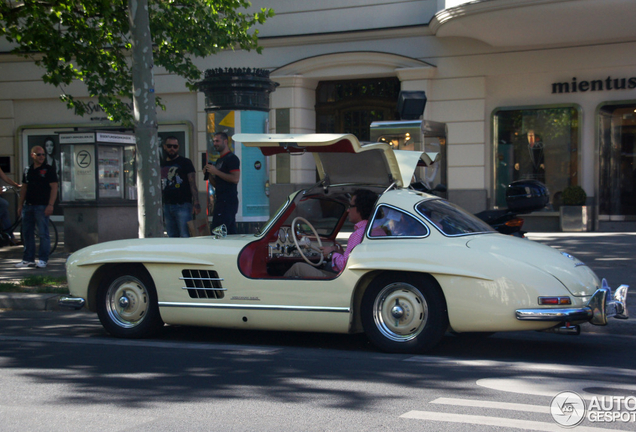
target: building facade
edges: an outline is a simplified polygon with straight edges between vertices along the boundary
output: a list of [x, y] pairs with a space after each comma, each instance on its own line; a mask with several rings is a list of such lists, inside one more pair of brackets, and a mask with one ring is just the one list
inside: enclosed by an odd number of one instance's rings
[[[636, 2], [629, 0], [485, 0], [468, 2], [445, 0], [325, 0], [319, 3], [310, 1], [252, 0], [253, 8], [272, 7], [278, 14], [258, 30], [263, 53], [231, 51], [197, 61], [200, 68], [259, 68], [269, 70], [271, 79], [280, 84], [270, 97], [270, 113], [263, 129], [273, 133], [354, 132], [364, 140], [371, 120], [394, 120], [398, 90], [425, 91], [428, 99], [423, 118], [446, 125], [444, 172], [450, 200], [473, 212], [505, 205], [505, 185], [516, 179], [533, 178], [545, 182], [551, 191], [551, 207], [531, 217], [531, 224], [541, 230], [557, 230], [560, 193], [569, 185], [581, 185], [594, 212], [594, 230], [636, 230], [636, 62]], [[17, 178], [28, 161], [27, 148], [61, 132], [111, 127], [94, 103], [95, 113], [78, 118], [60, 103], [57, 89], [40, 83], [42, 72], [32, 63], [4, 53], [0, 57], [0, 157], [5, 171]], [[204, 94], [187, 92], [182, 79], [156, 70], [156, 88], [168, 109], [158, 112], [161, 134], [176, 133], [183, 137], [187, 156], [196, 162], [207, 157], [209, 133]], [[274, 157], [268, 159], [270, 212], [289, 191], [317, 180], [312, 156]], [[199, 171], [199, 191], [207, 190]], [[82, 86], [69, 90], [82, 95]], [[243, 166], [246, 177], [252, 166]], [[241, 181], [239, 194], [247, 182]]]

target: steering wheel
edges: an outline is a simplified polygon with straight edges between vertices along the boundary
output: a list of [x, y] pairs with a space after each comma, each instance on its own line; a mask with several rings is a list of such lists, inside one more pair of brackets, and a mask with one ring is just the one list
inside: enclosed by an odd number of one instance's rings
[[[317, 232], [313, 226], [305, 219], [301, 217], [296, 217], [292, 222], [291, 228], [291, 232], [294, 243], [297, 249], [304, 260], [309, 264], [316, 267], [322, 264], [323, 260], [323, 255], [321, 250], [322, 244], [321, 240]], [[319, 246], [318, 248], [311, 244], [308, 238], [309, 244], [303, 242], [299, 242], [296, 233], [295, 227], [298, 222], [301, 222], [309, 226], [316, 238]], [[309, 260], [303, 251], [305, 247], [311, 250], [317, 251], [319, 254], [319, 261], [315, 263]]]

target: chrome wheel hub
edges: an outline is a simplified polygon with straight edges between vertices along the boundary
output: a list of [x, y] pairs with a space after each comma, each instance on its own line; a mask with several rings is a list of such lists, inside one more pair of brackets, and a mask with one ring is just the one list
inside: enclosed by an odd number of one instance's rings
[[113, 281], [109, 287], [106, 294], [106, 309], [109, 316], [114, 323], [123, 328], [132, 328], [138, 325], [145, 317], [149, 308], [149, 297], [148, 292], [144, 284], [138, 279], [132, 276], [123, 276]]
[[405, 312], [401, 305], [400, 305], [398, 300], [396, 300], [396, 303], [391, 310], [391, 314], [394, 319], [398, 319], [398, 320], [403, 317]]
[[127, 297], [123, 296], [119, 299], [119, 304], [120, 308], [125, 309], [129, 306], [130, 302]]
[[428, 319], [428, 306], [424, 297], [418, 289], [412, 285], [401, 282], [388, 285], [380, 291], [376, 298], [373, 308], [373, 316], [375, 324], [378, 329], [384, 336], [393, 341], [404, 342], [411, 340], [418, 336], [424, 328]]

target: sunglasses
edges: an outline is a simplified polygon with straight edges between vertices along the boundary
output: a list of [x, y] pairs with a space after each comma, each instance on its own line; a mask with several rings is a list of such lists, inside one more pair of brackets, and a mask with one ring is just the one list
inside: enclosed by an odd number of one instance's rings
[[44, 156], [47, 154], [43, 153], [33, 153], [34, 155], [39, 156]]
[[176, 149], [180, 146], [177, 144], [166, 144], [166, 147], [170, 149]]

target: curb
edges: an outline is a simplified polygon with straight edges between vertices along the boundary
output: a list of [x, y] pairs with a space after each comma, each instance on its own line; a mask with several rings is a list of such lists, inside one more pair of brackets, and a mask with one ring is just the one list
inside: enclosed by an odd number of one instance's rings
[[14, 310], [49, 311], [59, 311], [63, 309], [58, 304], [58, 299], [62, 296], [59, 294], [40, 294], [18, 293], [0, 293], [0, 309]]

